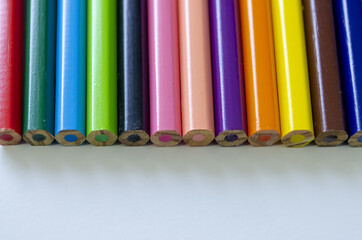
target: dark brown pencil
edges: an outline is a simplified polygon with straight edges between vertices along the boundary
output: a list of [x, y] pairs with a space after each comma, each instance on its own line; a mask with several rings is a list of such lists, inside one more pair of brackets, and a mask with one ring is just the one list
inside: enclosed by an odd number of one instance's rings
[[310, 82], [312, 101], [314, 124], [316, 138], [315, 141], [319, 146], [336, 146], [347, 140], [348, 136], [346, 132], [345, 126], [343, 106], [341, 92], [341, 86], [339, 74], [337, 51], [333, 18], [332, 0], [303, 0], [304, 6], [305, 25], [308, 55]]

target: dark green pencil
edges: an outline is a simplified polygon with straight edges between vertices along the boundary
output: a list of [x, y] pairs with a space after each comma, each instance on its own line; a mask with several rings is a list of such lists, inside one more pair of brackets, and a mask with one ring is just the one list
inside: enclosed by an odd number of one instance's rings
[[23, 137], [25, 141], [33, 145], [38, 146], [48, 145], [52, 143], [54, 139], [53, 135], [54, 129], [54, 95], [55, 73], [55, 32], [56, 0], [26, 0], [25, 58], [24, 65], [25, 65], [24, 76], [24, 106]]

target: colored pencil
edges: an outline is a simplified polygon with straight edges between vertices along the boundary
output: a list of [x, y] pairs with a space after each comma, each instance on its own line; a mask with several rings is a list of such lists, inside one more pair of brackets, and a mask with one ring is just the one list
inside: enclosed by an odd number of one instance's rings
[[215, 126], [216, 140], [220, 146], [235, 146], [240, 145], [247, 140], [247, 130], [244, 87], [242, 60], [239, 9], [239, 5], [237, 1], [233, 0], [209, 0], [211, 46], [213, 73], [214, 113], [215, 119]]
[[25, 54], [24, 91], [24, 108], [23, 131], [23, 136], [25, 141], [33, 145], [38, 146], [48, 145], [52, 143], [54, 139], [54, 122], [55, 62], [55, 42], [56, 20], [56, 2], [52, 0], [26, 0]]
[[200, 146], [207, 145], [214, 140], [215, 135], [214, 130], [213, 96], [212, 83], [211, 62], [210, 43], [209, 20], [209, 15], [208, 0], [179, 0], [179, 6], [180, 54], [181, 84], [181, 96], [182, 116], [183, 136], [185, 143], [194, 146]]
[[149, 105], [148, 71], [147, 24], [147, 0], [123, 0], [118, 2], [119, 13], [118, 18], [118, 107], [119, 111], [118, 120], [118, 130], [120, 143], [130, 146], [138, 146], [146, 144], [149, 140]]
[[348, 136], [345, 128], [344, 113], [341, 92], [341, 86], [336, 43], [335, 38], [334, 24], [332, 4], [332, 0], [303, 0], [304, 6], [304, 11], [309, 69], [309, 73], [311, 86], [311, 91], [315, 134], [316, 136], [315, 143], [320, 146], [337, 146], [347, 140]]
[[361, 0], [335, 0], [334, 3], [335, 19], [340, 62], [343, 94], [346, 117], [347, 127], [350, 138], [348, 142], [352, 146], [357, 147], [362, 147], [362, 4]]
[[278, 92], [279, 102], [282, 137], [282, 142], [287, 146], [302, 147], [314, 140], [313, 123], [310, 94], [307, 57], [305, 41], [302, 4], [301, 0], [272, 0], [272, 8], [275, 50], [277, 73]]
[[150, 85], [150, 115], [151, 141], [157, 146], [175, 146], [182, 140], [181, 123], [180, 92], [179, 65], [178, 36], [177, 13], [177, 0], [148, 0], [148, 16], [149, 38], [149, 63]]
[[23, 0], [4, 0], [0, 2], [0, 85], [0, 145], [14, 145], [19, 143], [22, 138], [22, 100], [23, 56]]
[[67, 146], [74, 146], [82, 144], [85, 140], [85, 135], [86, 83], [86, 19], [86, 0], [58, 0], [57, 17], [57, 21], [56, 72], [56, 93], [55, 116], [55, 138], [61, 144]]
[[86, 121], [87, 141], [96, 146], [108, 146], [113, 144], [117, 139], [118, 132], [117, 129], [117, 26], [116, 28], [117, 20], [116, 14], [117, 8], [116, 0], [88, 0], [87, 26], [87, 112]]
[[280, 126], [279, 111], [275, 64], [274, 48], [271, 11], [271, 4], [269, 0], [240, 0], [242, 34], [244, 65], [247, 112], [249, 141], [252, 146], [267, 146], [275, 144], [280, 138]]

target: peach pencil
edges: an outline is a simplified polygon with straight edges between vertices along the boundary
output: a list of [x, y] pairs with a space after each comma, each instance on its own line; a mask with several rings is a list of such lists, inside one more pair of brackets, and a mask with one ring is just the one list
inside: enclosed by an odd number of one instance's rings
[[211, 61], [209, 21], [209, 12], [208, 0], [179, 0], [179, 19], [180, 59], [181, 81], [181, 94], [182, 120], [183, 138], [186, 143], [192, 146], [200, 146], [207, 145], [213, 141], [215, 137], [214, 128], [213, 95], [212, 84]]

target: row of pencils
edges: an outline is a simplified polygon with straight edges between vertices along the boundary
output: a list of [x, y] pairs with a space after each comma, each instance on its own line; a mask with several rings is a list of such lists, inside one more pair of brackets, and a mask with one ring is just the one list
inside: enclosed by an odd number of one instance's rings
[[319, 146], [336, 146], [346, 141], [353, 146], [362, 146], [362, 0], [356, 0], [23, 0], [0, 0], [0, 145], [18, 144], [22, 139], [35, 146], [49, 145], [55, 140], [66, 146], [80, 145], [86, 140], [96, 146], [110, 146], [118, 140], [123, 144], [131, 146], [145, 145], [150, 139], [156, 146], [173, 146], [183, 141], [192, 146], [208, 145], [215, 139], [221, 146], [237, 146], [248, 140], [252, 146], [270, 146], [281, 140], [285, 146], [304, 146], [314, 140]]

